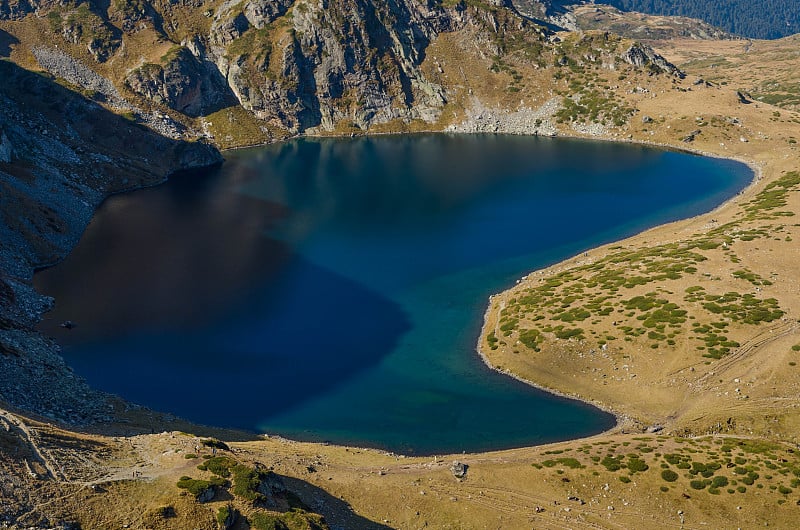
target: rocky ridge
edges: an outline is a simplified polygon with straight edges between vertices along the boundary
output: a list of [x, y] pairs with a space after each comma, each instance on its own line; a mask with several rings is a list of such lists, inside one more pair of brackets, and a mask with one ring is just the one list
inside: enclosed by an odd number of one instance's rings
[[648, 15], [634, 12], [625, 12], [609, 5], [597, 4], [577, 4], [569, 7], [569, 12], [575, 21], [576, 27], [585, 30], [601, 29], [612, 31], [617, 34], [630, 38], [650, 41], [677, 38], [687, 38], [701, 40], [711, 40], [734, 39], [739, 38], [700, 20], [685, 17]]
[[[569, 14], [558, 2], [496, 0], [486, 4], [406, 0], [384, 3], [361, 0], [214, 1], [201, 5], [124, 0], [105, 9], [93, 3], [63, 4], [32, 1], [0, 4], [0, 26], [21, 39], [15, 48], [21, 54], [28, 48], [42, 68], [80, 87], [118, 111], [132, 112], [137, 119], [164, 134], [182, 138], [214, 133], [219, 111], [242, 108], [254, 123], [254, 134], [239, 141], [244, 144], [302, 133], [359, 132], [417, 122], [430, 129], [439, 128], [443, 112], [456, 96], [450, 82], [438, 78], [424, 67], [431, 44], [444, 34], [470, 35], [480, 57], [499, 59], [525, 51], [525, 59], [546, 67], [558, 39], [552, 39], [552, 22]], [[619, 59], [673, 76], [675, 67], [639, 46]], [[38, 28], [35, 38], [23, 29], [28, 26]], [[47, 30], [32, 15], [49, 20]]]

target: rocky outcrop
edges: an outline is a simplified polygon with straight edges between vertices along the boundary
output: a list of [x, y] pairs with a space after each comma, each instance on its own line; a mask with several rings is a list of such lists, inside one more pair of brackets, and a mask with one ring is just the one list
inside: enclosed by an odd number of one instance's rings
[[184, 126], [165, 115], [153, 110], [144, 110], [132, 104], [123, 97], [112, 82], [76, 59], [59, 50], [42, 47], [35, 47], [32, 51], [40, 65], [50, 74], [63, 79], [81, 89], [95, 100], [104, 103], [117, 110], [127, 112], [159, 134], [171, 138], [178, 139], [184, 136], [186, 131]]
[[511, 3], [516, 10], [521, 14], [526, 17], [533, 19], [545, 20], [548, 15], [548, 8], [552, 9], [552, 6], [547, 3], [537, 0], [511, 0]]
[[223, 107], [235, 104], [236, 100], [230, 92], [227, 85], [213, 64], [200, 60], [186, 47], [176, 47], [163, 58], [164, 64], [145, 64], [129, 73], [125, 82], [130, 90], [156, 103], [165, 105], [188, 116], [195, 117], [212, 113]]
[[638, 42], [631, 45], [621, 56], [624, 61], [639, 68], [649, 68], [652, 73], [663, 73], [683, 78], [686, 75], [674, 65], [653, 50], [650, 46]]
[[252, 2], [222, 13], [212, 27], [209, 50], [242, 106], [263, 120], [296, 132], [315, 127], [331, 130], [340, 122], [366, 130], [370, 125], [395, 120], [435, 120], [445, 101], [442, 88], [428, 81], [419, 68], [425, 49], [438, 29], [449, 24], [446, 13], [441, 8], [429, 8], [412, 1], [388, 5], [362, 0], [341, 0], [336, 2], [322, 2], [293, 10], [290, 28], [261, 31], [289, 6], [289, 1], [274, 3], [266, 10], [263, 2]]
[[288, 490], [280, 475], [269, 471], [261, 471], [259, 474], [259, 484], [257, 488], [258, 493], [262, 495], [264, 500], [261, 504], [265, 507], [275, 509], [280, 507], [281, 501], [285, 497]]
[[246, 3], [243, 8], [243, 14], [251, 25], [258, 29], [262, 29], [286, 13], [288, 9], [294, 2], [294, 0], [253, 0]]
[[449, 468], [451, 472], [455, 478], [462, 479], [466, 477], [469, 466], [466, 464], [459, 461], [454, 461]]
[[104, 100], [111, 106], [121, 110], [127, 110], [131, 108], [130, 104], [125, 101], [111, 81], [97, 73], [69, 55], [60, 50], [43, 47], [35, 47], [32, 52], [42, 68], [53, 75], [61, 78], [74, 85], [102, 95]]
[[144, 0], [116, 0], [111, 2], [108, 8], [108, 13], [109, 21], [118, 27], [124, 32], [129, 34], [137, 32], [147, 28], [160, 29], [160, 17], [151, 4]]
[[738, 38], [701, 20], [675, 16], [657, 16], [634, 12], [624, 12], [612, 6], [600, 4], [580, 4], [576, 3], [568, 8], [575, 16], [578, 27], [583, 30], [599, 30], [610, 31], [626, 38], [649, 41], [682, 38], [705, 40], [717, 40]]
[[89, 51], [97, 62], [106, 62], [122, 45], [121, 31], [108, 20], [108, 15], [101, 6], [91, 2], [77, 3], [70, 3], [53, 0], [0, 0], [0, 20], [20, 20], [31, 14], [41, 17], [47, 14], [50, 29], [61, 37], [66, 43], [83, 46]]

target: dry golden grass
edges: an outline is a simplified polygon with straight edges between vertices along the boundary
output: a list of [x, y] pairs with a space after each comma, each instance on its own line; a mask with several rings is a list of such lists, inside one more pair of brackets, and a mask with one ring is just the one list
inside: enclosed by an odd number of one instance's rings
[[[720, 436], [687, 439], [670, 436], [608, 434], [571, 442], [485, 454], [406, 458], [373, 450], [300, 443], [277, 439], [230, 443], [231, 451], [218, 451], [245, 464], [263, 463], [279, 474], [302, 501], [325, 515], [330, 524], [348, 528], [390, 527], [395, 528], [566, 528], [630, 528], [647, 523], [658, 527], [715, 528], [768, 526], [789, 529], [795, 516], [800, 461], [794, 445]], [[85, 482], [63, 481], [50, 498], [58, 506], [56, 513], [80, 522], [83, 528], [106, 528], [126, 524], [133, 528], [211, 528], [218, 509], [231, 503], [245, 513], [252, 508], [224, 492], [203, 505], [175, 486], [181, 476], [205, 477], [208, 473], [195, 469], [208, 449], [203, 447], [197, 460], [184, 456], [195, 451], [201, 439], [178, 432], [105, 440], [108, 475], [93, 481], [94, 489]], [[449, 468], [455, 458], [469, 466], [465, 479], [455, 479]], [[72, 451], [79, 451], [82, 444], [96, 440], [73, 434]], [[175, 515], [162, 517], [166, 507]], [[673, 476], [662, 474], [666, 468]]]

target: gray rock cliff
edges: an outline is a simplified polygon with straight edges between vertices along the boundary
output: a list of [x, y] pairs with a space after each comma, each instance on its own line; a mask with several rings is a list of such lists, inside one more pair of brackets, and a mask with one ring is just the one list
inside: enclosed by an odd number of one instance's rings
[[130, 90], [156, 103], [163, 104], [188, 116], [195, 117], [212, 113], [226, 106], [237, 104], [226, 83], [213, 64], [199, 59], [186, 47], [176, 47], [165, 56], [162, 64], [147, 63], [129, 73], [124, 82]]

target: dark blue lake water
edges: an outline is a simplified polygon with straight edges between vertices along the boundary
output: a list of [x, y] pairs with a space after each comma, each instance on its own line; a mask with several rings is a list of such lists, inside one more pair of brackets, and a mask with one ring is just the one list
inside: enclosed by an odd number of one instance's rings
[[[202, 423], [280, 434], [293, 438], [378, 447], [406, 453], [425, 454], [507, 448], [584, 436], [612, 427], [613, 417], [585, 404], [548, 395], [485, 368], [474, 350], [489, 295], [505, 288], [527, 272], [654, 225], [708, 211], [745, 187], [753, 173], [740, 163], [630, 145], [529, 137], [425, 135], [337, 140], [304, 140], [227, 154], [228, 162], [209, 175], [176, 178], [164, 186], [110, 198], [99, 210], [78, 246], [62, 264], [36, 274], [35, 285], [58, 302], [41, 327], [59, 340], [69, 363], [95, 387], [120, 394], [128, 399]], [[57, 326], [68, 318], [79, 325], [69, 332]]]

